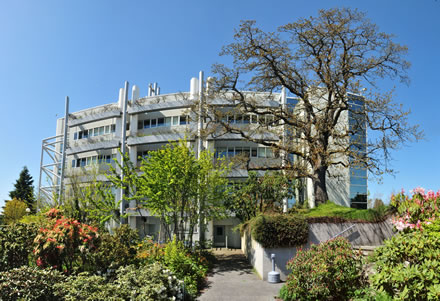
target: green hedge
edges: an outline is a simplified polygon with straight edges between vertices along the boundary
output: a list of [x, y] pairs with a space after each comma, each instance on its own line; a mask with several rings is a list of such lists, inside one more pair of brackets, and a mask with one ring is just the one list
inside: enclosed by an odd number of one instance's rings
[[251, 230], [252, 238], [266, 248], [291, 247], [301, 245], [306, 243], [308, 239], [308, 223], [303, 217], [299, 216], [278, 214], [276, 215], [260, 215], [252, 219], [248, 224]]

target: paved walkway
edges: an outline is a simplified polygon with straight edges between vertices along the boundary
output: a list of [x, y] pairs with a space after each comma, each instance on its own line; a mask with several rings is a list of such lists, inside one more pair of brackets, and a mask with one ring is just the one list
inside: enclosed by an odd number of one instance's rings
[[257, 274], [253, 272], [252, 267], [240, 250], [222, 250], [220, 251], [214, 251], [217, 261], [212, 274], [208, 278], [208, 285], [197, 300], [204, 301], [220, 301], [224, 300], [233, 301], [244, 301], [248, 300], [255, 301], [273, 301], [275, 296], [277, 296], [283, 283], [273, 284], [261, 280]]

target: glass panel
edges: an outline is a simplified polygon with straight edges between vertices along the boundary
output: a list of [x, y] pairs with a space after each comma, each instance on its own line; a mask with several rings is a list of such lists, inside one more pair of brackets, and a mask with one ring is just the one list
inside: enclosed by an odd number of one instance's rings
[[242, 147], [235, 147], [235, 153], [236, 155], [240, 155], [242, 152]]
[[91, 158], [91, 162], [92, 164], [96, 164], [97, 162], [97, 156], [92, 156]]
[[147, 119], [143, 121], [143, 128], [150, 128], [150, 119]]
[[93, 136], [98, 136], [99, 134], [99, 128], [94, 128], [93, 131]]
[[235, 118], [235, 123], [240, 124], [242, 123], [242, 117], [243, 119], [242, 115], [236, 115]]
[[138, 130], [143, 129], [143, 121], [138, 121]]
[[232, 124], [235, 123], [235, 116], [233, 115], [229, 115], [228, 118], [228, 122]]
[[84, 130], [83, 133], [83, 138], [88, 138], [89, 136], [89, 131], [88, 130]]
[[175, 126], [179, 124], [179, 116], [173, 116], [172, 119], [172, 125]]
[[228, 157], [233, 157], [235, 153], [234, 151], [234, 147], [228, 147]]
[[257, 115], [252, 115], [250, 116], [251, 118], [251, 123], [253, 124], [257, 124], [258, 120]]
[[151, 128], [152, 128], [156, 127], [157, 123], [157, 120], [155, 119], [151, 119]]
[[80, 162], [82, 163], [80, 163], [81, 165], [80, 166], [82, 167], [86, 166], [86, 161], [87, 163], [86, 158], [82, 158]]
[[264, 147], [258, 147], [258, 157], [263, 158], [267, 157], [266, 156], [266, 148]]
[[105, 127], [103, 126], [101, 127], [99, 127], [99, 135], [103, 135], [105, 131]]
[[250, 122], [250, 116], [248, 115], [244, 115], [243, 118], [243, 124], [249, 124]]
[[266, 157], [268, 158], [272, 158], [274, 157], [273, 150], [270, 148], [266, 148]]
[[116, 128], [115, 124], [112, 124], [111, 127], [111, 132], [114, 133]]
[[105, 133], [106, 134], [110, 133], [110, 126], [108, 125], [104, 127], [106, 128], [104, 129]]
[[157, 122], [157, 126], [159, 127], [164, 126], [165, 122], [165, 119], [163, 118], [158, 118]]
[[77, 140], [78, 138], [78, 133], [76, 132], [74, 132], [74, 140]]
[[257, 148], [251, 148], [251, 153], [252, 157], [257, 157]]
[[75, 166], [75, 160], [72, 160], [72, 168], [76, 167]]
[[180, 125], [186, 125], [187, 123], [187, 117], [186, 115], [182, 115], [181, 117], [180, 115]]
[[351, 176], [353, 177], [350, 177], [350, 181], [351, 185], [359, 185], [366, 186], [367, 184], [367, 178], [355, 177]]
[[171, 126], [171, 119], [173, 118], [169, 117], [166, 117], [165, 120], [165, 126]]

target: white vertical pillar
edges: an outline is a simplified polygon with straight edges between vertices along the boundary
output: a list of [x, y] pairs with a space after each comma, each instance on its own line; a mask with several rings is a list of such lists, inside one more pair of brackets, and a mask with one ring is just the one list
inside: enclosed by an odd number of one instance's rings
[[[283, 85], [281, 92], [281, 102], [280, 100], [282, 111], [286, 113], [287, 107], [287, 102], [286, 89]], [[281, 153], [281, 158], [282, 162], [281, 162], [284, 174], [286, 173], [284, 169], [286, 166], [288, 153], [284, 150], [283, 150], [279, 153]], [[285, 122], [282, 122], [282, 132], [283, 130], [282, 137], [283, 141], [282, 142], [282, 146], [286, 146], [285, 141], [286, 143], [287, 135], [287, 130]], [[288, 209], [288, 199], [284, 197], [283, 202], [283, 212], [286, 213]]]
[[[123, 93], [122, 111], [121, 134], [121, 155], [122, 157], [120, 162], [122, 169], [124, 166], [124, 158], [123, 158], [126, 152], [126, 127], [127, 113], [128, 93], [128, 89], [129, 85], [128, 81], [126, 81]], [[124, 223], [124, 219], [122, 217], [125, 213], [125, 206], [124, 193], [125, 193], [124, 189], [120, 189], [120, 199], [121, 201], [120, 206], [121, 220], [120, 218], [121, 224]], [[121, 178], [122, 182], [124, 179], [124, 175], [122, 170], [121, 172]]]
[[64, 178], [65, 170], [66, 156], [66, 152], [68, 139], [68, 125], [69, 105], [69, 98], [70, 97], [66, 96], [65, 105], [64, 129], [63, 143], [62, 150], [61, 168], [60, 177], [59, 198], [59, 202], [61, 205], [61, 201], [65, 198], [63, 198], [64, 192]]

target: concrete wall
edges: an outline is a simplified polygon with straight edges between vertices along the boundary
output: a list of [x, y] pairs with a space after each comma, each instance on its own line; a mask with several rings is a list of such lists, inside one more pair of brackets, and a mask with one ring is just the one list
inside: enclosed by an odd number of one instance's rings
[[280, 274], [281, 280], [285, 281], [289, 272], [286, 267], [287, 262], [296, 255], [297, 249], [309, 249], [311, 244], [316, 244], [327, 241], [346, 229], [354, 225], [354, 226], [340, 236], [347, 238], [354, 247], [359, 246], [378, 246], [382, 244], [385, 239], [389, 239], [394, 234], [390, 220], [379, 223], [317, 223], [309, 224], [309, 229], [308, 242], [304, 245], [297, 248], [263, 248], [259, 243], [252, 239], [250, 233], [247, 232], [241, 236], [241, 249], [260, 276], [263, 280], [267, 280], [267, 274], [272, 270], [271, 253], [276, 255], [275, 263], [276, 269]]

